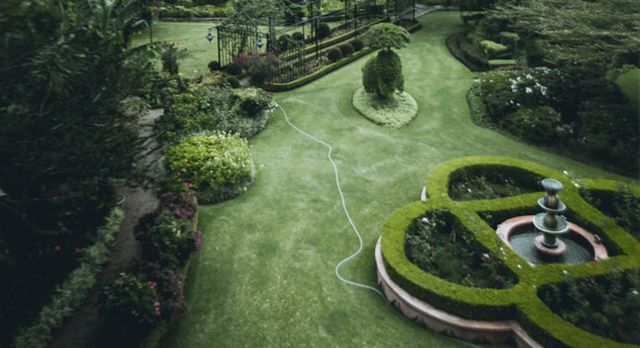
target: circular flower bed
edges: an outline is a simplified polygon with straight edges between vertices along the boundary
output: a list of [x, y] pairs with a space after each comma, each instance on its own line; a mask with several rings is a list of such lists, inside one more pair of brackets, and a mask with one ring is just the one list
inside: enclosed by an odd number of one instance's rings
[[355, 109], [365, 117], [375, 123], [387, 128], [396, 129], [402, 128], [410, 122], [416, 117], [418, 109], [417, 103], [413, 97], [405, 92], [394, 94], [393, 98], [385, 99], [380, 99], [366, 92], [363, 88], [359, 88], [354, 94], [352, 102]]

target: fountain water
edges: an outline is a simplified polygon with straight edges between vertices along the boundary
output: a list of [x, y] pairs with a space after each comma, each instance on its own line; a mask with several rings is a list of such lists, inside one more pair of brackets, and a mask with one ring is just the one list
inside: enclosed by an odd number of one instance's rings
[[552, 263], [577, 264], [588, 262], [597, 259], [606, 259], [608, 255], [606, 249], [596, 240], [595, 236], [579, 226], [567, 221], [561, 214], [566, 210], [566, 205], [558, 198], [557, 193], [563, 189], [562, 183], [554, 179], [543, 179], [541, 183], [547, 194], [538, 200], [538, 205], [545, 211], [534, 216], [521, 216], [509, 219], [499, 225], [496, 234], [519, 255], [532, 265]]

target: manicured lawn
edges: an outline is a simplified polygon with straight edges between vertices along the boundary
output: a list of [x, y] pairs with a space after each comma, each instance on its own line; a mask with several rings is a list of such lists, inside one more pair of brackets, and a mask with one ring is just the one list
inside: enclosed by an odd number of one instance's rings
[[[180, 22], [176, 23], [163, 22], [153, 26], [153, 42], [164, 41], [177, 43], [179, 49], [187, 49], [186, 55], [179, 59], [180, 66], [179, 71], [185, 76], [197, 76], [208, 72], [207, 63], [212, 60], [218, 60], [217, 43], [217, 34], [214, 27], [211, 32], [216, 36], [210, 44], [205, 37], [208, 32], [208, 28], [218, 25], [218, 22], [204, 22], [184, 23]], [[150, 42], [148, 27], [144, 31], [134, 36], [131, 43], [133, 47]]]
[[[468, 346], [424, 329], [402, 317], [377, 294], [341, 283], [334, 275], [334, 266], [357, 249], [357, 241], [343, 214], [325, 149], [297, 133], [286, 124], [280, 111], [276, 111], [268, 128], [250, 142], [259, 170], [256, 184], [246, 193], [230, 202], [200, 208], [200, 225], [203, 231], [203, 247], [191, 270], [186, 292], [192, 310], [178, 325], [165, 347], [462, 347]], [[373, 124], [359, 115], [351, 106], [352, 93], [360, 86], [362, 59], [311, 84], [275, 97], [296, 125], [334, 146], [333, 156], [339, 167], [343, 189], [351, 215], [363, 236], [365, 247], [363, 254], [343, 267], [343, 276], [375, 287], [376, 281], [373, 251], [382, 225], [389, 214], [408, 203], [417, 200], [430, 170], [443, 161], [470, 155], [499, 155], [525, 159], [570, 172], [570, 176], [618, 179], [622, 177], [517, 142], [492, 131], [474, 126], [469, 117], [464, 97], [475, 75], [451, 57], [444, 43], [446, 36], [462, 27], [458, 12], [438, 12], [419, 18], [424, 27], [415, 33], [409, 47], [399, 51], [403, 62], [407, 91], [418, 101], [418, 117], [402, 130], [390, 130]]]
[[629, 99], [631, 103], [635, 108], [636, 112], [640, 112], [640, 69], [634, 68], [620, 75], [616, 80], [616, 83], [620, 86], [622, 90]]

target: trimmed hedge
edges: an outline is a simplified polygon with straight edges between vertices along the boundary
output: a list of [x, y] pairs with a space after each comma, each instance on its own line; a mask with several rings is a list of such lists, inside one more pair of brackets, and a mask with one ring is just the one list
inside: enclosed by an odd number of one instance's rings
[[[372, 52], [374, 50], [369, 47], [366, 47], [361, 50], [356, 52], [353, 54], [334, 63], [328, 65], [314, 72], [314, 73], [293, 81], [285, 83], [276, 83], [263, 86], [263, 89], [274, 92], [281, 92], [291, 90], [299, 87], [316, 80]], [[338, 42], [354, 35], [352, 31], [351, 33], [335, 38], [335, 42], [334, 39], [326, 40], [325, 43], [330, 42], [332, 43]], [[413, 32], [421, 28], [421, 23], [416, 23], [407, 29], [409, 32]], [[308, 53], [306, 49], [304, 54]], [[380, 22], [370, 24], [373, 25]], [[311, 51], [315, 48], [311, 47]], [[343, 38], [339, 40], [338, 38]]]
[[[462, 158], [441, 164], [430, 173], [426, 186], [429, 194], [429, 201], [412, 203], [396, 211], [387, 219], [382, 229], [382, 252], [384, 261], [391, 278], [412, 295], [422, 299], [441, 309], [466, 318], [482, 320], [516, 319], [532, 337], [545, 347], [579, 347], [592, 346], [621, 347], [630, 346], [586, 332], [563, 320], [549, 309], [537, 295], [537, 289], [545, 285], [562, 282], [567, 271], [578, 277], [594, 277], [602, 274], [614, 266], [621, 271], [640, 268], [640, 243], [628, 234], [611, 219], [585, 201], [580, 194], [580, 187], [586, 186], [590, 189], [617, 191], [617, 186], [608, 182], [591, 180], [573, 181], [562, 173], [541, 165], [521, 160], [503, 157], [478, 156]], [[566, 188], [558, 194], [570, 209], [569, 219], [588, 228], [596, 229], [614, 256], [602, 261], [570, 266], [554, 264], [531, 266], [501, 241], [497, 236], [491, 222], [485, 221], [484, 217], [514, 216], [522, 213], [539, 212], [536, 200], [545, 194], [540, 185], [540, 191], [506, 198], [469, 201], [454, 201], [449, 196], [448, 188], [452, 179], [463, 171], [476, 171], [487, 172], [492, 170], [507, 171], [517, 181], [530, 181], [531, 177], [549, 177], [561, 181]], [[519, 282], [510, 290], [476, 289], [448, 282], [423, 271], [409, 261], [405, 253], [405, 243], [406, 233], [412, 221], [429, 209], [446, 209], [455, 215], [462, 227], [471, 231], [482, 246], [498, 255], [507, 267], [518, 276]], [[634, 192], [640, 197], [640, 189], [634, 188]]]

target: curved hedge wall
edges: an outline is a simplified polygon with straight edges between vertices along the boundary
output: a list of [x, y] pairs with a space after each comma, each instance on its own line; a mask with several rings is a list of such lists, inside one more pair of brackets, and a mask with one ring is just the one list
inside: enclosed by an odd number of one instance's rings
[[[567, 271], [577, 277], [594, 277], [603, 274], [613, 266], [622, 271], [640, 268], [640, 243], [628, 234], [611, 219], [585, 201], [580, 194], [580, 187], [601, 190], [615, 190], [619, 188], [614, 182], [599, 180], [588, 180], [574, 181], [562, 173], [535, 163], [511, 158], [481, 156], [463, 158], [443, 163], [430, 173], [426, 186], [429, 198], [427, 202], [414, 202], [394, 212], [383, 225], [381, 247], [385, 264], [392, 279], [409, 293], [441, 309], [466, 318], [482, 320], [516, 319], [532, 337], [545, 347], [584, 347], [588, 346], [617, 347], [638, 347], [619, 343], [584, 331], [562, 319], [544, 304], [537, 294], [538, 289], [544, 285], [562, 282]], [[569, 208], [568, 216], [575, 222], [588, 222], [590, 227], [596, 227], [606, 246], [615, 255], [604, 261], [569, 266], [557, 264], [540, 265], [534, 268], [521, 258], [498, 238], [494, 229], [483, 217], [489, 215], [506, 215], [529, 211], [540, 211], [536, 200], [544, 195], [543, 187], [537, 192], [502, 198], [470, 201], [454, 201], [449, 196], [449, 183], [461, 170], [470, 172], [498, 170], [502, 173], [506, 171], [517, 178], [521, 176], [553, 178], [562, 182], [565, 189], [558, 194]], [[499, 256], [506, 266], [519, 277], [519, 281], [513, 288], [500, 290], [494, 289], [476, 289], [446, 281], [423, 271], [407, 259], [405, 252], [405, 235], [412, 221], [428, 210], [437, 208], [448, 209], [464, 227], [473, 233], [477, 241], [489, 250], [500, 250]], [[640, 190], [633, 187], [633, 192], [640, 198]]]

